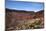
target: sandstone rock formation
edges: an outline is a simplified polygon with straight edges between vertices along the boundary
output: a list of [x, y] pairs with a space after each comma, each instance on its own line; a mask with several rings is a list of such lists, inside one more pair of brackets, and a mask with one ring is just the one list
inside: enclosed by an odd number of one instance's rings
[[[31, 11], [18, 10], [8, 9], [6, 7], [6, 28], [15, 27], [16, 27], [15, 29], [28, 29], [26, 28], [30, 29], [31, 29], [35, 26], [35, 27], [37, 26], [33, 25], [33, 27], [30, 28], [29, 25], [30, 27], [32, 23], [33, 24], [34, 23], [35, 24], [34, 22], [38, 21], [42, 22], [38, 25], [41, 26], [41, 23], [43, 27], [44, 25], [44, 10], [41, 10], [37, 12]], [[20, 28], [16, 28], [18, 27], [20, 27]], [[37, 24], [38, 24], [38, 23], [37, 22]], [[24, 28], [24, 27], [25, 27], [25, 28]]]

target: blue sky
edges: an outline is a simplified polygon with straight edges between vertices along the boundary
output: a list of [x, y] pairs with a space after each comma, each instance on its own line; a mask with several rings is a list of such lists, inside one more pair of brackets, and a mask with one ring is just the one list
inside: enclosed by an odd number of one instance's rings
[[36, 2], [30, 2], [18, 1], [10, 1], [6, 0], [6, 8], [12, 9], [21, 10], [31, 11], [35, 11], [36, 12], [40, 10], [43, 10], [44, 6], [44, 3]]

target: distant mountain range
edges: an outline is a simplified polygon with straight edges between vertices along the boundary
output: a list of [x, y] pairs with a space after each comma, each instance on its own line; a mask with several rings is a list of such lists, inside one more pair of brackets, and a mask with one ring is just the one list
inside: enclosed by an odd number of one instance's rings
[[[33, 12], [35, 11], [31, 11], [19, 10], [9, 9], [7, 8], [4, 10], [11, 12]], [[41, 11], [37, 11], [39, 12], [43, 12], [45, 10], [39, 10]]]
[[20, 10], [15, 10], [6, 8], [6, 12], [27, 12], [28, 13], [33, 12], [34, 14], [34, 11], [30, 11]]
[[[6, 15], [6, 18], [5, 19], [6, 19], [6, 25], [7, 27], [11, 27], [12, 26], [12, 27], [18, 25], [18, 24], [23, 24], [28, 22], [30, 25], [31, 21], [33, 21], [33, 22], [36, 21], [36, 22], [39, 21], [39, 18], [41, 22], [43, 23], [42, 21], [44, 21], [44, 10], [41, 10], [37, 12], [34, 12], [34, 11], [25, 11], [25, 10], [13, 10], [13, 9], [7, 9], [7, 8], [5, 10], [6, 10], [6, 14], [5, 15]], [[38, 19], [37, 21], [36, 19]], [[33, 20], [32, 20], [33, 19]], [[30, 22], [30, 23], [29, 22]]]
[[[21, 14], [22, 13], [26, 13], [27, 15], [27, 13], [31, 15], [33, 15], [33, 14], [37, 17], [39, 17], [43, 16], [44, 18], [44, 10], [41, 10], [37, 12], [31, 11], [19, 10], [15, 10], [6, 8], [5, 11], [6, 9], [6, 14], [8, 12], [12, 13], [12, 12], [16, 12]], [[14, 13], [14, 14], [15, 14], [16, 13]], [[41, 15], [42, 16], [40, 16], [40, 15]]]

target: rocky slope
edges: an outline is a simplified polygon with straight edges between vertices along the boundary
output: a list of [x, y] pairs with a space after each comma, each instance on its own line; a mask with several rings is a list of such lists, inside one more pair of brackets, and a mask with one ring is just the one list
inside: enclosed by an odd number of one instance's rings
[[[44, 10], [41, 10], [37, 12], [34, 12], [34, 11], [24, 11], [24, 10], [11, 10], [11, 9], [6, 9], [6, 28], [8, 29], [9, 28], [9, 29], [15, 29], [15, 30], [19, 30], [19, 29], [34, 29], [34, 28], [37, 28], [37, 25], [38, 25], [39, 29], [41, 27], [42, 28], [44, 27]], [[11, 27], [14, 27], [14, 28], [11, 28]], [[38, 24], [36, 25], [36, 24]], [[39, 23], [40, 23], [40, 24]], [[33, 25], [32, 25], [33, 24]]]

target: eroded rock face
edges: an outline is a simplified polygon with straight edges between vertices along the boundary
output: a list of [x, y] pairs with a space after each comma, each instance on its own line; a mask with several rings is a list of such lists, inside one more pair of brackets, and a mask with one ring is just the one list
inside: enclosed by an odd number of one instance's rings
[[[9, 10], [9, 9], [6, 9], [6, 26], [8, 29], [9, 27], [16, 27], [15, 29], [17, 29], [18, 28], [19, 29], [18, 27], [20, 26], [20, 29], [23, 29], [22, 27], [25, 27], [24, 29], [26, 29], [26, 28], [24, 24], [28, 25], [34, 23], [35, 21], [39, 21], [39, 20], [42, 21], [42, 24], [44, 19], [44, 11], [37, 12], [36, 13], [31, 11], [31, 12], [26, 12], [26, 11], [16, 11], [16, 10]], [[29, 26], [27, 28], [31, 28]], [[21, 25], [21, 26], [20, 25]], [[23, 25], [24, 25], [24, 26]]]

